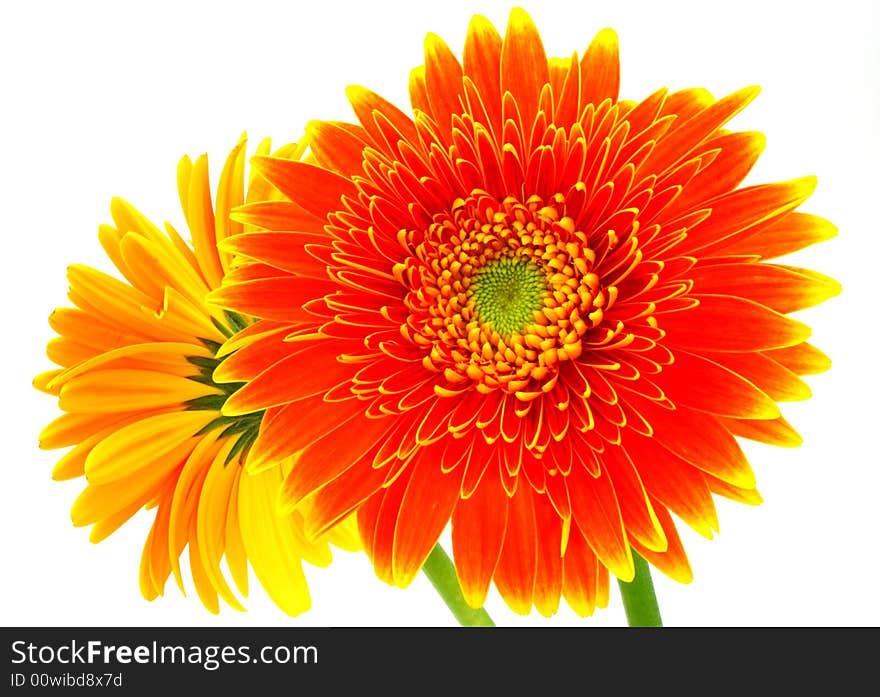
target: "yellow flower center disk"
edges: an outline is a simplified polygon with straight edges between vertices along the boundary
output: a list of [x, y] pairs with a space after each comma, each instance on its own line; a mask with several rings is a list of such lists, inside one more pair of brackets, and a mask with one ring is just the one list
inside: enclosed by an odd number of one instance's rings
[[476, 273], [470, 291], [473, 298], [476, 317], [482, 324], [492, 328], [505, 338], [521, 330], [533, 321], [535, 313], [541, 310], [547, 285], [544, 273], [534, 262], [523, 257], [507, 256], [489, 262]]
[[557, 195], [546, 201], [534, 195], [522, 203], [512, 196], [499, 201], [483, 191], [474, 191], [470, 197], [456, 201], [450, 213], [438, 215], [426, 231], [407, 235], [413, 255], [393, 268], [396, 278], [410, 290], [404, 300], [410, 316], [400, 330], [412, 343], [425, 348], [424, 367], [442, 373], [450, 384], [473, 382], [482, 393], [501, 388], [527, 400], [554, 387], [560, 363], [580, 356], [583, 336], [603, 321], [603, 313], [611, 301], [593, 268], [596, 258], [586, 236], [566, 214], [563, 195]]

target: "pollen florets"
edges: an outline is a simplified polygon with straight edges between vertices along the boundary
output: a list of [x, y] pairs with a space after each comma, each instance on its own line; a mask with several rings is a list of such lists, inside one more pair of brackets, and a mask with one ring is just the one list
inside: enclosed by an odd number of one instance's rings
[[395, 266], [395, 277], [409, 289], [405, 300], [410, 316], [402, 331], [414, 343], [427, 350], [423, 362], [427, 368], [443, 373], [451, 383], [474, 382], [480, 392], [503, 389], [526, 399], [553, 389], [561, 362], [577, 358], [583, 350], [582, 337], [599, 324], [615, 294], [613, 288], [603, 289], [593, 267], [597, 258], [584, 232], [575, 228], [573, 218], [567, 215], [562, 195], [546, 201], [535, 195], [522, 202], [511, 196], [499, 202], [484, 192], [475, 191], [469, 198], [456, 200], [450, 213], [438, 214], [407, 262]]

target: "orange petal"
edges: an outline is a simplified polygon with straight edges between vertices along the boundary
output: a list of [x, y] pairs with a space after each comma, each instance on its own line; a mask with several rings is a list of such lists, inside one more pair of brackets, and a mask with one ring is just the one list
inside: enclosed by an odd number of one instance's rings
[[363, 548], [367, 555], [372, 561], [373, 557], [373, 551], [376, 534], [376, 523], [384, 499], [388, 492], [388, 488], [379, 488], [374, 494], [369, 497], [358, 507], [356, 515], [356, 521], [358, 530], [358, 534], [363, 544]]
[[32, 383], [35, 389], [44, 393], [57, 396], [60, 386], [56, 383], [56, 379], [66, 371], [59, 368], [42, 372], [34, 377]]
[[[509, 501], [507, 525], [503, 544], [494, 576], [496, 587], [501, 595], [513, 611], [519, 614], [526, 614], [531, 611], [533, 602], [537, 564], [538, 531], [536, 525], [532, 488], [526, 486], [519, 486]], [[498, 481], [487, 481], [482, 486], [499, 486]]]
[[[310, 146], [319, 164], [347, 178], [363, 172], [363, 152], [368, 143], [356, 134], [352, 127], [325, 121], [313, 121], [306, 125], [306, 132], [310, 139]], [[366, 132], [361, 129], [362, 133], [366, 136]]]
[[152, 338], [167, 339], [160, 330], [157, 337], [157, 328], [143, 308], [157, 309], [162, 300], [148, 296], [129, 285], [97, 270], [82, 265], [74, 264], [68, 267], [67, 274], [71, 289], [71, 296], [76, 304], [83, 306], [90, 316], [97, 315], [100, 322], [106, 324], [108, 320], [114, 324], [122, 324], [129, 332]]
[[689, 275], [694, 284], [694, 293], [738, 296], [759, 303], [784, 314], [812, 307], [840, 293], [842, 286], [831, 278], [815, 272], [793, 267], [760, 263], [733, 263], [708, 266], [698, 266], [690, 271]]
[[[558, 124], [572, 124], [578, 120], [581, 112], [580, 99], [581, 78], [580, 65], [575, 52], [569, 59], [549, 59], [550, 75], [550, 81], [554, 91], [554, 108], [553, 121]], [[583, 145], [585, 150], [586, 142], [575, 140]], [[578, 167], [578, 172], [583, 167]], [[571, 153], [568, 160], [571, 161]]]
[[753, 352], [751, 353], [736, 353], [708, 354], [707, 357], [725, 366], [750, 382], [772, 399], [776, 401], [794, 401], [808, 399], [811, 395], [811, 391], [808, 385], [793, 372], [765, 354]]
[[666, 538], [669, 542], [667, 549], [660, 552], [645, 548], [636, 541], [633, 541], [633, 547], [638, 553], [662, 572], [674, 580], [683, 583], [690, 583], [693, 579], [693, 573], [673, 520], [665, 508], [655, 501], [655, 509]]
[[348, 468], [306, 500], [309, 505], [308, 515], [305, 519], [304, 532], [311, 539], [316, 539], [356, 510], [372, 496], [381, 490], [387, 474], [386, 468], [377, 468], [366, 466]]
[[93, 543], [97, 543], [107, 538], [129, 520], [142, 508], [140, 502], [135, 502], [125, 508], [121, 508], [113, 514], [96, 522], [93, 526], [89, 534], [89, 541]]
[[626, 448], [639, 473], [649, 495], [668, 508], [699, 534], [708, 538], [713, 537], [713, 531], [718, 531], [718, 519], [711, 493], [701, 473], [687, 462], [676, 456], [653, 439], [648, 439], [637, 435], [627, 438]]
[[587, 473], [585, 469], [575, 466], [567, 478], [573, 518], [585, 539], [601, 562], [618, 578], [625, 581], [632, 580], [634, 573], [633, 561], [629, 544], [621, 516], [620, 508], [610, 476], [603, 472], [596, 478]]
[[151, 600], [163, 594], [165, 584], [171, 573], [171, 554], [168, 548], [168, 530], [170, 511], [170, 500], [175, 488], [176, 480], [169, 479], [161, 493], [154, 498], [158, 501], [156, 515], [148, 534], [142, 552], [139, 573], [139, 583], [142, 594], [146, 599]]
[[231, 212], [230, 217], [243, 224], [275, 231], [295, 231], [322, 235], [325, 223], [323, 218], [317, 217], [292, 201], [256, 201], [237, 208]]
[[74, 366], [84, 361], [88, 361], [94, 357], [94, 351], [90, 347], [71, 340], [65, 337], [54, 337], [48, 342], [46, 348], [46, 356], [55, 364], [63, 367], [70, 366]]
[[264, 320], [252, 324], [236, 333], [220, 346], [216, 353], [217, 357], [222, 357], [230, 355], [239, 349], [260, 338], [276, 332], [283, 329], [290, 331], [290, 325], [287, 323]]
[[533, 602], [539, 613], [548, 618], [557, 612], [562, 591], [563, 577], [563, 537], [568, 535], [568, 531], [552, 506], [546, 496], [537, 495], [533, 497], [535, 509], [536, 526], [539, 531], [537, 549], [537, 562]]
[[533, 122], [538, 110], [538, 103], [541, 90], [549, 81], [547, 59], [539, 33], [533, 22], [526, 12], [519, 8], [514, 8], [510, 14], [501, 50], [500, 63], [502, 93], [510, 92], [516, 101], [524, 124], [528, 126]]
[[331, 212], [342, 208], [341, 197], [344, 195], [354, 197], [358, 191], [350, 180], [330, 170], [308, 163], [269, 156], [255, 156], [251, 161], [253, 167], [284, 195], [317, 217], [323, 219]]
[[803, 439], [797, 432], [783, 417], [773, 420], [766, 421], [760, 420], [750, 420], [720, 419], [720, 421], [733, 435], [779, 447], [798, 447], [803, 443]]
[[607, 570], [598, 561], [595, 555], [577, 528], [573, 527], [570, 532], [567, 546], [563, 562], [563, 594], [567, 602], [577, 614], [584, 617], [592, 615], [597, 606], [601, 606], [599, 590], [601, 574], [607, 576]]
[[668, 544], [659, 521], [650, 503], [648, 495], [639, 476], [638, 471], [623, 448], [609, 447], [602, 455], [602, 465], [612, 481], [615, 493], [620, 506], [622, 520], [630, 542], [658, 552], [663, 552]]
[[676, 115], [675, 123], [679, 126], [685, 123], [686, 121], [715, 103], [714, 97], [706, 90], [702, 88], [689, 88], [668, 94], [664, 91], [662, 95], [662, 100], [658, 116]]
[[[372, 447], [385, 438], [392, 425], [385, 419], [376, 420], [363, 418], [357, 418], [348, 422], [341, 431], [333, 431], [314, 441], [303, 450], [285, 481], [281, 493], [283, 511], [294, 507], [307, 496], [319, 489], [352, 467], [372, 467], [365, 457]], [[389, 532], [389, 560], [391, 545], [390, 540], [393, 534]]]
[[252, 341], [226, 357], [214, 371], [212, 378], [215, 383], [223, 383], [245, 381], [250, 380], [271, 365], [295, 352], [296, 347], [283, 340], [291, 332], [288, 324], [257, 337]]
[[103, 484], [89, 484], [77, 498], [71, 509], [71, 518], [74, 525], [80, 527], [92, 524], [116, 515], [123, 511], [131, 514], [133, 510], [145, 505], [152, 500], [161, 487], [165, 478], [169, 476], [175, 463], [166, 458], [161, 461], [162, 467], [145, 467], [140, 476], [122, 479]]
[[261, 425], [259, 434], [248, 455], [247, 465], [250, 472], [257, 472], [276, 465], [282, 460], [290, 457], [313, 442], [346, 425], [351, 419], [364, 412], [365, 408], [364, 403], [356, 399], [331, 403], [324, 402], [320, 396], [270, 410], [265, 416]]
[[413, 68], [410, 73], [409, 84], [409, 96], [415, 116], [416, 120], [423, 119], [431, 119], [431, 109], [427, 93], [427, 88], [425, 82], [425, 67], [423, 65]]
[[313, 233], [272, 231], [274, 232], [250, 232], [228, 238], [221, 245], [225, 251], [255, 260], [295, 275], [323, 279], [327, 276], [326, 266], [317, 260], [307, 252], [306, 245], [324, 244], [327, 240], [326, 236], [318, 235]]
[[[760, 91], [758, 87], [748, 87], [731, 94], [707, 106], [683, 122], [676, 128], [675, 126], [662, 138], [643, 164], [641, 170], [646, 173], [655, 171], [660, 173], [687, 159], [693, 150], [709, 137], [716, 133], [718, 129], [751, 102]], [[667, 106], [675, 96], [671, 94], [667, 101]]]
[[439, 128], [441, 134], [450, 134], [452, 125], [452, 115], [461, 113], [460, 97], [462, 96], [462, 69], [456, 57], [444, 41], [433, 33], [429, 33], [424, 41], [425, 63], [425, 82], [431, 115]]
[[616, 102], [618, 97], [620, 78], [619, 53], [619, 44], [616, 32], [609, 28], [605, 28], [595, 37], [585, 52], [580, 65], [581, 71], [581, 109], [588, 104], [600, 105], [606, 98]]
[[294, 347], [292, 353], [265, 370], [230, 397], [223, 406], [222, 413], [228, 416], [237, 416], [304, 399], [323, 393], [343, 380], [352, 369], [338, 362], [336, 352], [325, 342], [319, 341], [298, 349]]
[[766, 355], [783, 365], [790, 370], [798, 375], [812, 375], [827, 371], [831, 366], [831, 359], [817, 348], [806, 342], [793, 346], [767, 351]]
[[407, 468], [392, 485], [381, 490], [369, 503], [358, 510], [358, 525], [365, 549], [373, 564], [377, 577], [389, 585], [397, 585], [393, 573], [393, 547], [394, 533], [402, 498], [406, 490], [411, 468]]
[[225, 528], [231, 491], [233, 486], [239, 486], [235, 467], [231, 467], [226, 464], [226, 457], [235, 440], [227, 439], [224, 448], [211, 461], [198, 499], [196, 521], [198, 547], [204, 572], [212, 587], [234, 608], [240, 610], [244, 609], [229, 587], [221, 570], [221, 561], [225, 551]]
[[763, 499], [759, 492], [755, 489], [746, 489], [733, 486], [704, 472], [703, 476], [712, 493], [748, 505], [758, 505], [762, 503]]
[[470, 497], [459, 501], [452, 515], [452, 542], [456, 568], [464, 597], [471, 607], [478, 608], [484, 604], [488, 590], [501, 550], [507, 523], [509, 499], [497, 482], [491, 479], [482, 481]]
[[802, 203], [812, 194], [816, 186], [816, 177], [804, 177], [783, 182], [745, 187], [704, 202], [701, 207], [710, 208], [711, 214], [708, 219], [690, 229], [686, 240], [677, 247], [676, 251], [681, 254], [692, 254], [698, 251], [701, 257], [723, 250], [728, 253], [728, 248], [739, 236], [762, 234], [770, 224]]
[[68, 451], [64, 456], [57, 461], [52, 471], [52, 479], [56, 481], [63, 481], [83, 476], [85, 472], [84, 467], [86, 458], [94, 446], [115, 429], [111, 429], [97, 433], [87, 438]]
[[725, 295], [693, 295], [699, 302], [698, 306], [683, 310], [656, 314], [659, 325], [667, 334], [665, 339], [669, 346], [693, 351], [698, 350], [729, 352], [761, 351], [792, 346], [805, 341], [811, 332], [808, 326], [749, 300]]
[[[653, 441], [690, 464], [736, 486], [754, 489], [756, 477], [737, 442], [721, 424], [718, 418], [681, 406], [673, 410], [662, 408], [645, 400], [638, 409], [654, 428]], [[643, 446], [647, 440], [639, 436], [635, 441]], [[641, 468], [641, 462], [633, 456], [636, 466]]]
[[47, 387], [55, 391], [73, 378], [97, 370], [111, 368], [119, 368], [143, 370], [162, 373], [167, 376], [190, 377], [194, 372], [193, 365], [186, 358], [191, 357], [210, 357], [210, 352], [204, 344], [183, 342], [149, 342], [124, 345], [118, 348], [101, 352], [87, 360], [78, 363], [59, 373]]
[[409, 467], [412, 471], [401, 501], [394, 532], [392, 563], [394, 582], [397, 587], [407, 587], [415, 577], [449, 521], [458, 499], [463, 471], [459, 469], [450, 473], [443, 473], [439, 463], [439, 447], [422, 449]]
[[237, 587], [242, 595], [247, 595], [249, 584], [247, 558], [247, 554], [244, 542], [242, 538], [242, 529], [239, 512], [239, 493], [241, 486], [240, 480], [244, 469], [240, 467], [234, 467], [234, 480], [230, 485], [230, 494], [225, 525], [225, 557], [230, 573]]
[[169, 548], [176, 551], [171, 560], [174, 576], [181, 591], [185, 589], [179, 558], [180, 551], [196, 537], [194, 528], [196, 508], [200, 498], [202, 485], [212, 459], [217, 455], [222, 443], [214, 438], [200, 438], [184, 457], [182, 469], [177, 472], [177, 485], [172, 497], [168, 532]]
[[837, 235], [837, 228], [830, 222], [817, 216], [800, 212], [791, 212], [777, 218], [767, 225], [730, 239], [724, 248], [725, 254], [758, 254], [764, 259], [771, 259], [789, 254], [809, 246], [832, 238]]
[[669, 215], [684, 213], [695, 207], [701, 207], [705, 201], [733, 190], [738, 186], [750, 171], [765, 148], [766, 138], [761, 132], [729, 132], [705, 142], [705, 146], [707, 153], [720, 148], [719, 153], [709, 165], [690, 180], [671, 206], [665, 212]]
[[377, 124], [374, 114], [381, 114], [401, 135], [403, 140], [411, 142], [418, 142], [418, 137], [412, 119], [392, 104], [377, 94], [365, 88], [358, 86], [349, 86], [346, 90], [346, 95], [364, 129], [371, 137], [374, 145], [381, 150], [389, 149], [393, 154], [396, 143], [388, 141], [382, 130]]
[[493, 25], [484, 16], [476, 15], [471, 20], [469, 25], [463, 53], [463, 72], [473, 83], [488, 113], [490, 122], [485, 124], [491, 132], [500, 127], [501, 100], [501, 91], [500, 84], [502, 39]]
[[727, 367], [722, 361], [715, 362], [699, 355], [678, 350], [674, 352], [675, 360], [671, 365], [665, 366], [660, 374], [654, 378], [655, 382], [674, 403], [710, 413], [736, 418], [773, 419], [780, 416], [779, 409], [773, 400], [746, 379]]
[[315, 317], [304, 310], [302, 305], [337, 289], [338, 285], [328, 279], [323, 280], [299, 276], [285, 276], [281, 277], [264, 278], [227, 285], [216, 290], [208, 295], [208, 301], [213, 304], [264, 319], [288, 322], [314, 322]]

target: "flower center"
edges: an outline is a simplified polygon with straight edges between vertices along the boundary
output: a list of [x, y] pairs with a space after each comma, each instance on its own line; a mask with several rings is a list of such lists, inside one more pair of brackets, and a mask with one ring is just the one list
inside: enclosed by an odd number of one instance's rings
[[511, 196], [500, 201], [481, 191], [474, 191], [468, 198], [457, 201], [450, 212], [438, 215], [424, 233], [412, 233], [412, 256], [392, 269], [398, 281], [408, 289], [404, 301], [409, 316], [400, 331], [408, 340], [425, 351], [423, 366], [442, 374], [446, 385], [434, 386], [437, 394], [451, 394], [473, 386], [483, 393], [502, 388], [527, 401], [554, 387], [561, 363], [580, 357], [584, 337], [603, 321], [604, 312], [614, 300], [613, 289], [604, 289], [593, 267], [597, 257], [586, 236], [566, 213], [564, 198], [560, 194], [546, 201], [534, 195], [524, 203]]
[[504, 256], [488, 263], [475, 274], [470, 293], [474, 301], [474, 309], [478, 320], [496, 331], [503, 337], [507, 338], [514, 332], [520, 331], [530, 323], [535, 321], [535, 313], [541, 310], [545, 293], [548, 290], [544, 272], [531, 260], [513, 256]]

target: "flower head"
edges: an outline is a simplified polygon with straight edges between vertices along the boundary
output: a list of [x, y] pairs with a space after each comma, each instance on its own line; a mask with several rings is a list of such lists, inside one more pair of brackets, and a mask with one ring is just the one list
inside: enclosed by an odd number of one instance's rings
[[410, 74], [411, 117], [366, 88], [347, 90], [359, 124], [318, 121], [308, 127], [314, 162], [258, 156], [253, 165], [287, 200], [246, 205], [237, 218], [261, 229], [224, 240], [223, 248], [249, 259], [210, 299], [224, 307], [264, 318], [278, 331], [233, 339], [238, 351], [221, 365], [214, 379], [247, 382], [222, 408], [230, 417], [266, 409], [265, 425], [252, 450], [252, 466], [297, 451], [299, 455], [281, 490], [286, 511], [309, 499], [315, 510], [305, 529], [316, 535], [356, 510], [362, 538], [379, 577], [398, 586], [409, 584], [450, 520], [455, 565], [468, 602], [479, 607], [492, 581], [514, 611], [552, 614], [563, 596], [582, 615], [607, 601], [609, 571], [623, 581], [633, 578], [633, 549], [676, 580], [688, 581], [692, 575], [672, 515], [708, 537], [718, 528], [713, 494], [752, 504], [759, 502], [755, 479], [736, 436], [789, 447], [801, 442], [776, 403], [810, 396], [802, 375], [824, 370], [828, 359], [806, 341], [810, 328], [787, 315], [836, 295], [840, 287], [826, 276], [770, 260], [834, 235], [831, 223], [795, 210], [814, 189], [814, 178], [740, 188], [765, 143], [760, 133], [726, 131], [723, 125], [757, 96], [751, 87], [717, 100], [703, 90], [658, 91], [639, 102], [618, 100], [617, 37], [610, 29], [600, 32], [581, 58], [548, 59], [536, 28], [523, 10], [512, 11], [504, 38], [481, 16], [471, 21], [461, 62], [437, 36], [427, 36], [424, 65]]
[[[207, 157], [181, 159], [178, 169], [179, 196], [193, 242], [187, 244], [169, 224], [164, 233], [126, 202], [116, 198], [110, 207], [115, 226], [100, 226], [99, 241], [125, 281], [80, 264], [69, 267], [70, 299], [75, 307], [55, 310], [48, 321], [58, 335], [48, 343], [48, 356], [61, 367], [37, 376], [34, 386], [55, 396], [63, 413], [40, 433], [40, 447], [50, 449], [74, 446], [56, 464], [52, 477], [61, 480], [85, 476], [88, 484], [71, 509], [75, 526], [92, 525], [91, 541], [103, 540], [144, 507], [156, 507], [156, 515], [142, 554], [140, 587], [147, 600], [160, 595], [172, 570], [180, 587], [184, 587], [179, 558], [186, 546], [195, 589], [206, 607], [217, 613], [220, 597], [237, 609], [243, 609], [219, 566], [224, 556], [237, 591], [248, 594], [248, 562], [277, 606], [293, 616], [309, 608], [310, 601], [301, 561], [323, 566], [330, 562], [329, 540], [349, 550], [359, 546], [352, 520], [318, 541], [304, 538], [302, 511], [277, 516], [275, 502], [287, 465], [280, 462], [249, 475], [243, 467], [264, 415], [258, 411], [239, 417], [222, 416], [221, 407], [240, 385], [215, 383], [211, 373], [224, 360], [217, 350], [236, 330], [258, 335], [262, 326], [251, 317], [208, 306], [206, 297], [233, 264], [230, 255], [217, 249], [217, 241], [243, 231], [243, 225], [228, 221], [229, 209], [244, 202], [245, 144], [243, 140], [230, 153], [220, 178], [215, 215], [209, 183]], [[247, 196], [268, 197], [266, 182], [252, 181]], [[303, 147], [286, 146], [275, 153], [298, 158]], [[257, 152], [269, 153], [269, 141], [263, 141]]]

